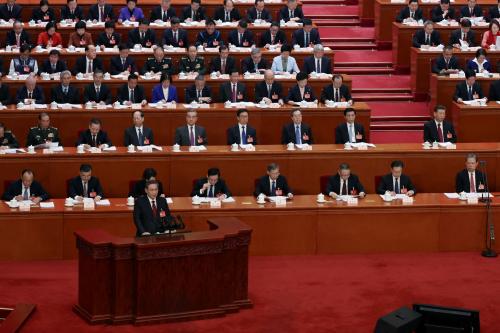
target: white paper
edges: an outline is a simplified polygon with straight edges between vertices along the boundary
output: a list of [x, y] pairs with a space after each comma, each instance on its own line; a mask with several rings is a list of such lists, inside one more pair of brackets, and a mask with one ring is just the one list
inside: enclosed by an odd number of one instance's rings
[[459, 198], [459, 194], [457, 193], [444, 193], [445, 196], [450, 199], [457, 199]]
[[289, 198], [285, 196], [267, 196], [267, 198], [269, 201], [274, 203], [275, 202], [279, 200], [288, 200]]
[[164, 198], [166, 199], [167, 204], [173, 204], [173, 202], [172, 198], [168, 197]]
[[40, 203], [40, 208], [55, 208], [54, 202], [40, 202], [39, 205]]
[[233, 197], [230, 197], [223, 199], [222, 202], [227, 203], [234, 203], [235, 201], [235, 199]]
[[115, 151], [117, 150], [116, 146], [113, 146], [104, 148], [103, 147], [103, 151]]
[[95, 205], [100, 206], [110, 206], [111, 203], [110, 202], [108, 199], [102, 199], [98, 201], [95, 201]]

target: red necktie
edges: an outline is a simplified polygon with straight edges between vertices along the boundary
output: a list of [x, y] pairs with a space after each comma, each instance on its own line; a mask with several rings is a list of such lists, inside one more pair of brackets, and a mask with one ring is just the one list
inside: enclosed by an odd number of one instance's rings
[[157, 211], [156, 200], [153, 200], [151, 201], [152, 205], [152, 212], [155, 219], [157, 215]]
[[470, 193], [472, 193], [476, 192], [476, 189], [473, 175], [474, 174], [470, 173]]
[[439, 142], [444, 142], [444, 140], [442, 128], [440, 122], [438, 125], [438, 138]]

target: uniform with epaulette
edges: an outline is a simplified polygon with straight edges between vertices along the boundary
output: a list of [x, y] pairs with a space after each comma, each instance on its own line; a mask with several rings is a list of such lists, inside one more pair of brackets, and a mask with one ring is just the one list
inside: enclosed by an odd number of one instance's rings
[[172, 59], [169, 57], [164, 57], [161, 61], [157, 61], [156, 58], [152, 57], [154, 58], [148, 58], [143, 68], [143, 74], [147, 72], [151, 72], [158, 73], [158, 72], [167, 73], [170, 75], [174, 75], [174, 68], [172, 64]]
[[5, 131], [3, 137], [0, 137], [0, 146], [5, 146], [9, 148], [19, 148], [19, 144], [15, 136], [9, 131]]
[[204, 58], [202, 56], [198, 56], [193, 60], [192, 60], [188, 57], [182, 57], [180, 61], [180, 72], [188, 73], [191, 72], [198, 72], [198, 73], [203, 75], [206, 71], [204, 62]]
[[37, 146], [43, 144], [47, 142], [60, 142], [58, 131], [58, 129], [54, 127], [42, 128], [37, 126], [30, 128], [28, 135], [27, 142], [27, 146]]

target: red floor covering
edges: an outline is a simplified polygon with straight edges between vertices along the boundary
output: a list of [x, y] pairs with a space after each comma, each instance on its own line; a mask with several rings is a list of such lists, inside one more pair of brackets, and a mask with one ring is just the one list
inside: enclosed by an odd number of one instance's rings
[[377, 318], [400, 306], [420, 302], [471, 308], [480, 310], [482, 333], [500, 333], [498, 322], [500, 315], [500, 259], [484, 259], [477, 253], [435, 253], [431, 254], [403, 254], [273, 257], [252, 257], [250, 261], [250, 296], [256, 307], [221, 318], [191, 322], [135, 327], [131, 325], [119, 326], [89, 326], [70, 310], [76, 299], [76, 261], [35, 262], [0, 262], [0, 299], [2, 303], [31, 302], [38, 304], [38, 309], [22, 332], [31, 333], [60, 332], [144, 332], [148, 333], [165, 332], [173, 333], [182, 332], [312, 332], [367, 333], [372, 331]]
[[396, 130], [385, 131], [383, 130], [370, 130], [370, 142], [377, 144], [383, 144], [406, 143], [423, 143], [423, 131]]

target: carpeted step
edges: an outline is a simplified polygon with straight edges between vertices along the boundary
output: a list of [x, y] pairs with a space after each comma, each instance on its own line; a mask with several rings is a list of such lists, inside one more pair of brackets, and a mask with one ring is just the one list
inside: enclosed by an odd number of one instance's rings
[[319, 27], [328, 26], [326, 27], [335, 26], [359, 26], [361, 23], [359, 19], [355, 18], [335, 18], [337, 17], [331, 18], [314, 18], [315, 17], [312, 18], [315, 24]]
[[372, 121], [370, 124], [370, 130], [422, 130], [424, 122], [422, 121], [390, 121], [376, 122]]
[[380, 63], [386, 65], [392, 65], [392, 51], [364, 50], [350, 50], [348, 51], [337, 51], [335, 54], [335, 64], [345, 63], [353, 66], [369, 64], [373, 66]]
[[352, 82], [352, 86], [354, 90], [359, 89], [364, 89], [375, 90], [383, 92], [387, 89], [391, 89], [395, 88], [399, 89], [403, 88], [409, 92], [411, 90], [410, 79], [410, 75], [351, 75]]
[[372, 101], [412, 101], [414, 96], [410, 93], [395, 93], [393, 94], [380, 92], [382, 93], [375, 93], [371, 94], [365, 93], [352, 93], [352, 98], [357, 101], [369, 102]]
[[303, 12], [306, 17], [312, 17], [316, 18], [327, 17], [352, 18], [358, 18], [358, 6], [333, 5], [331, 5], [324, 3], [320, 5], [311, 5], [303, 6]]
[[395, 70], [391, 67], [352, 67], [338, 66], [336, 63], [335, 66], [334, 71], [337, 73], [353, 75], [371, 75], [390, 74], [394, 74]]
[[421, 143], [423, 136], [423, 130], [378, 130], [370, 129], [370, 141], [375, 144], [394, 143]]
[[351, 42], [347, 41], [343, 42], [335, 41], [327, 41], [326, 39], [324, 42], [322, 38], [322, 44], [329, 47], [333, 50], [335, 51], [340, 50], [373, 50], [377, 49], [377, 44], [373, 41], [367, 41]]
[[332, 5], [350, 5], [354, 6], [358, 4], [358, 0], [302, 0], [302, 8], [306, 7], [309, 5], [321, 5], [325, 4]]
[[374, 28], [370, 27], [322, 27], [318, 30], [320, 31], [321, 39], [337, 41], [374, 41]]
[[387, 119], [392, 119], [409, 117], [412, 119], [429, 119], [429, 107], [428, 103], [424, 102], [370, 102], [368, 104], [371, 110], [371, 119], [378, 119], [382, 120]]

